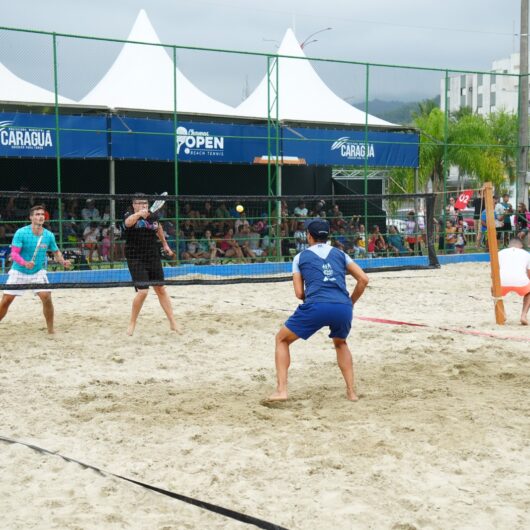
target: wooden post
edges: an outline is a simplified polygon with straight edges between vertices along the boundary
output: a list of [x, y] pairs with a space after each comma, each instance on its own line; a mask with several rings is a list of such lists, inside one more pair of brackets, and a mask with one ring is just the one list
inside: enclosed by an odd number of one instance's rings
[[504, 325], [506, 319], [505, 314], [503, 301], [501, 295], [500, 272], [498, 253], [497, 237], [495, 223], [493, 197], [493, 187], [491, 182], [487, 182], [484, 187], [484, 198], [486, 210], [486, 220], [487, 226], [488, 246], [490, 257], [490, 263], [492, 283], [492, 293], [495, 303], [495, 317], [497, 325]]

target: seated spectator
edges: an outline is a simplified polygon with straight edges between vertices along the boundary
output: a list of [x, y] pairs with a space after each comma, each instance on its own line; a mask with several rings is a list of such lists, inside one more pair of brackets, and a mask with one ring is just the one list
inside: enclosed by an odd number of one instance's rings
[[225, 202], [221, 201], [215, 211], [214, 215], [217, 220], [230, 219], [231, 217], [230, 211], [228, 209]]
[[181, 225], [181, 229], [186, 239], [188, 239], [191, 235], [195, 231], [191, 220], [190, 219], [186, 219]]
[[262, 257], [267, 255], [267, 249], [271, 242], [270, 233], [275, 231], [277, 229], [273, 227], [264, 234], [262, 239], [260, 233], [258, 232], [258, 228], [255, 223], [248, 231], [248, 247], [251, 253], [256, 257]]
[[229, 228], [220, 242], [219, 247], [224, 254], [225, 258], [237, 258], [241, 259], [244, 258], [242, 250], [239, 245], [234, 239], [234, 232], [232, 228]]
[[294, 208], [293, 213], [295, 217], [307, 218], [308, 214], [308, 210], [306, 206], [305, 201], [301, 200], [302, 201], [299, 201], [297, 206]]
[[333, 237], [333, 242], [336, 247], [342, 250], [347, 253], [349, 249], [350, 250], [346, 233], [344, 226], [339, 228], [334, 230]]
[[297, 229], [294, 233], [294, 237], [296, 248], [296, 252], [298, 253], [308, 248], [308, 244], [306, 235], [306, 231], [305, 227], [304, 222], [299, 222], [297, 228]]
[[343, 215], [339, 208], [339, 204], [334, 204], [332, 208], [328, 213], [327, 216], [329, 220], [332, 229], [339, 229], [344, 223]]
[[405, 246], [402, 236], [400, 235], [396, 226], [392, 225], [389, 228], [389, 233], [387, 237], [388, 249], [396, 256], [404, 255], [409, 253], [409, 250]]
[[249, 227], [251, 225], [246, 217], [246, 212], [241, 212], [243, 213], [239, 214], [239, 218], [235, 220], [234, 227], [235, 233], [237, 234], [243, 226]]
[[224, 254], [217, 246], [216, 241], [212, 238], [212, 234], [211, 230], [207, 229], [204, 232], [203, 237], [198, 241], [200, 251], [207, 254], [209, 259], [214, 262]]
[[353, 254], [354, 258], [362, 258], [366, 257], [366, 251], [364, 243], [360, 235], [358, 235], [353, 238], [353, 247], [352, 245]]
[[260, 219], [254, 223], [253, 227], [254, 231], [258, 232], [261, 236], [265, 235], [267, 233], [268, 229], [268, 217], [267, 213], [263, 213]]
[[386, 253], [387, 247], [386, 241], [381, 233], [378, 225], [374, 225], [368, 242], [368, 252], [373, 255], [380, 256]]
[[[250, 236], [249, 238], [250, 230], [250, 226], [242, 226], [239, 233], [235, 234], [234, 239], [238, 244], [243, 254], [243, 256], [253, 258], [255, 257], [254, 253], [251, 250], [249, 244]], [[258, 233], [258, 244], [260, 237]]]
[[195, 232], [191, 232], [186, 242], [186, 249], [182, 256], [183, 260], [190, 260], [208, 258], [210, 257], [210, 253], [206, 250], [202, 250], [200, 245], [195, 236]]

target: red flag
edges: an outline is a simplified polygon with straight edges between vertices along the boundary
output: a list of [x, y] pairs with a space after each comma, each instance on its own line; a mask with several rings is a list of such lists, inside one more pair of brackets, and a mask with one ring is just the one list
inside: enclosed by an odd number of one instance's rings
[[471, 198], [473, 193], [472, 190], [467, 190], [460, 193], [457, 200], [454, 205], [455, 209], [462, 210], [467, 207], [468, 204]]

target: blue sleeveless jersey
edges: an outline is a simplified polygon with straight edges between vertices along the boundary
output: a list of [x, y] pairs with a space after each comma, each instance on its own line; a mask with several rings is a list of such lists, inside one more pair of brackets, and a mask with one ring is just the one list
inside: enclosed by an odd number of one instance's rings
[[[342, 251], [334, 247], [322, 244], [323, 245], [314, 245], [320, 249], [311, 250], [312, 247], [303, 251], [296, 257], [297, 265], [305, 284], [305, 303], [311, 303], [320, 302], [327, 303], [352, 304], [351, 299], [347, 290], [345, 277], [347, 264], [352, 260]], [[324, 257], [319, 256], [314, 250], [325, 251], [318, 253], [326, 256]], [[329, 248], [329, 253], [324, 252]]]

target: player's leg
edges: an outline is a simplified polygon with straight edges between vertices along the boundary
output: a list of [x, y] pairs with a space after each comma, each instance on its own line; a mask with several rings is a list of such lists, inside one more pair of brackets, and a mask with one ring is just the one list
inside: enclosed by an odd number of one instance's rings
[[133, 335], [139, 314], [146, 298], [148, 293], [148, 287], [141, 288], [137, 288], [137, 291], [132, 303], [131, 315], [127, 329], [127, 335]]
[[49, 334], [54, 334], [54, 308], [52, 300], [51, 292], [41, 291], [36, 293], [41, 300], [43, 308], [43, 313], [46, 321], [47, 329]]
[[358, 399], [354, 389], [354, 377], [353, 362], [351, 352], [347, 344], [346, 339], [338, 338], [334, 337], [333, 341], [337, 357], [337, 362], [343, 376], [346, 386], [348, 400], [357, 401]]
[[288, 371], [290, 364], [290, 345], [299, 338], [296, 334], [285, 326], [284, 325], [276, 335], [275, 340], [275, 360], [277, 380], [277, 387], [275, 392], [269, 396], [268, 401], [285, 401], [288, 396], [287, 383], [288, 385]]
[[521, 316], [521, 320], [520, 320], [522, 325], [528, 325], [528, 314], [530, 307], [530, 293], [528, 293], [524, 296], [523, 301], [523, 306]]
[[178, 331], [178, 327], [174, 317], [171, 300], [164, 285], [159, 286], [153, 286], [154, 290], [158, 297], [160, 305], [161, 305], [169, 321], [170, 325], [170, 329], [173, 331]]
[[11, 304], [16, 297], [15, 295], [5, 294], [3, 294], [2, 298], [0, 301], [0, 321], [4, 318]]

